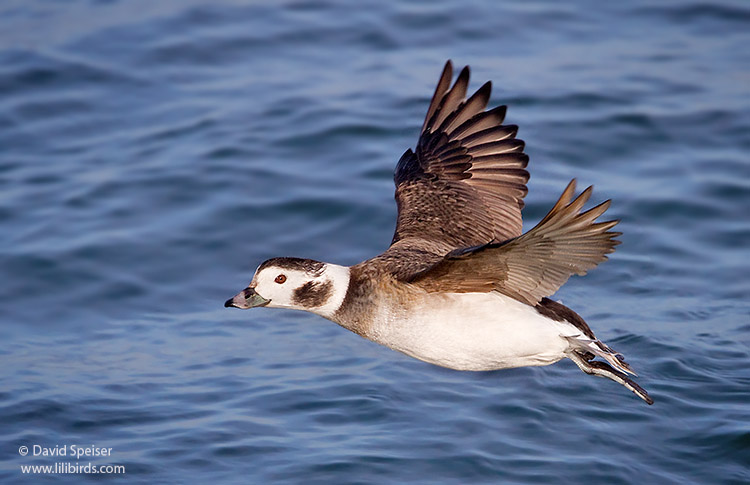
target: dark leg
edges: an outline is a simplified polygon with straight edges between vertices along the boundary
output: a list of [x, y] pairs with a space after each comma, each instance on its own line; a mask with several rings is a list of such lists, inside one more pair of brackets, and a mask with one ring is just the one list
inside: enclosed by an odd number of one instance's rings
[[634, 381], [625, 374], [616, 370], [606, 362], [590, 360], [586, 360], [582, 355], [575, 351], [570, 351], [567, 355], [582, 371], [590, 375], [608, 378], [619, 383], [627, 388], [650, 405], [654, 403], [653, 399], [649, 396], [647, 392]]

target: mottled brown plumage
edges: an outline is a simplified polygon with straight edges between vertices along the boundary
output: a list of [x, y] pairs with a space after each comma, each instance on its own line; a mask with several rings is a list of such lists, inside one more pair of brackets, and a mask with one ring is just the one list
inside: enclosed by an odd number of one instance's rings
[[567, 357], [588, 374], [606, 377], [620, 383], [651, 405], [654, 400], [626, 374], [634, 374], [622, 357], [597, 338], [583, 319], [571, 309], [548, 298], [574, 274], [582, 275], [605, 259], [619, 243], [615, 238], [621, 233], [609, 231], [618, 221], [595, 222], [609, 208], [609, 201], [582, 212], [592, 192], [591, 186], [574, 199], [575, 180], [571, 181], [549, 213], [532, 229], [523, 235], [521, 214], [528, 176], [524, 142], [515, 138], [517, 126], [503, 124], [506, 106], [485, 110], [492, 90], [489, 81], [466, 99], [470, 70], [465, 66], [451, 88], [452, 64], [447, 62], [428, 109], [415, 150], [408, 149], [398, 162], [394, 175], [398, 220], [390, 247], [380, 255], [351, 267], [294, 258], [275, 258], [260, 265], [249, 286], [224, 304], [239, 308], [267, 307], [300, 309], [316, 313], [368, 339], [421, 360], [453, 369], [478, 371], [551, 364]]
[[522, 235], [521, 211], [529, 175], [525, 168], [529, 159], [522, 151], [525, 143], [515, 138], [517, 126], [502, 124], [506, 110], [505, 105], [485, 111], [492, 87], [488, 82], [469, 98], [465, 100], [470, 70], [465, 66], [451, 88], [452, 66], [449, 60], [445, 67], [427, 112], [416, 151], [408, 150], [399, 161], [394, 175], [398, 213], [397, 227], [390, 248], [382, 254], [361, 264], [391, 276], [398, 281], [412, 283], [429, 292], [481, 292], [498, 291], [533, 307], [544, 297], [552, 295], [573, 273], [581, 275], [605, 259], [619, 242], [613, 238], [621, 233], [607, 232], [618, 221], [594, 222], [608, 207], [608, 201], [584, 213], [579, 213], [592, 192], [590, 187], [571, 203], [576, 181], [571, 181], [552, 210], [534, 229]]
[[542, 221], [530, 231], [520, 237], [501, 243], [492, 243], [472, 248], [459, 249], [450, 253], [438, 263], [419, 273], [414, 274], [408, 281], [428, 291], [477, 292], [498, 291], [524, 303], [534, 306], [544, 297], [551, 295], [573, 274], [584, 275], [587, 271], [606, 259], [606, 254], [611, 253], [619, 242], [614, 239], [620, 232], [608, 232], [618, 221], [596, 223], [592, 222], [608, 208], [609, 200], [583, 213], [579, 212], [591, 193], [591, 186], [574, 200], [570, 201], [575, 189], [574, 179], [564, 191], [557, 203]]

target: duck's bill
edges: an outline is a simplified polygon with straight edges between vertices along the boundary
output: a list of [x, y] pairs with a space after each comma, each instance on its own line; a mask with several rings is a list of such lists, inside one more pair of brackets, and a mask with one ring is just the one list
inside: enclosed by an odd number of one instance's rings
[[224, 307], [233, 307], [243, 309], [247, 309], [257, 307], [261, 307], [267, 305], [272, 300], [264, 298], [260, 295], [252, 288], [246, 288], [244, 290], [225, 302]]

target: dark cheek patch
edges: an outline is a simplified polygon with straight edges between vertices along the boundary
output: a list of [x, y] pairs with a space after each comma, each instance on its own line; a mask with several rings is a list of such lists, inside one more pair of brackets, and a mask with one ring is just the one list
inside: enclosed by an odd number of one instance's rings
[[324, 283], [308, 282], [293, 291], [293, 300], [295, 304], [308, 308], [322, 306], [328, 299], [332, 292], [332, 282], [328, 281]]

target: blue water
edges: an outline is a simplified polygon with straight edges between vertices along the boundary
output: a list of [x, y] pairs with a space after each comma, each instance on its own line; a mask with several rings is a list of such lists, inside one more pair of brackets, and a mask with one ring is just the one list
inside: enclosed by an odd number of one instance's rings
[[[78, 482], [107, 477], [129, 483], [479, 483], [737, 484], [750, 482], [750, 5], [746, 1], [678, 2], [398, 2], [82, 1], [61, 2], [12, 0], [0, 4], [0, 482]], [[573, 278], [555, 297], [581, 313], [600, 337], [627, 357], [657, 404], [649, 407], [616, 383], [583, 375], [572, 363], [485, 373], [457, 373], [416, 361], [365, 340], [313, 315], [288, 311], [224, 309], [223, 302], [248, 282], [255, 267], [267, 257], [289, 255], [353, 265], [386, 249], [395, 223], [392, 171], [399, 156], [414, 143], [437, 78], [446, 59], [473, 66], [472, 88], [494, 80], [493, 104], [509, 104], [508, 122], [519, 124], [531, 159], [526, 229], [542, 218], [571, 177], [595, 186], [594, 200], [614, 199], [609, 214], [622, 219], [623, 243], [609, 261], [584, 278]], [[23, 474], [21, 466], [60, 462], [125, 466], [125, 475]], [[33, 448], [74, 445], [112, 448], [109, 458], [33, 457]]]

